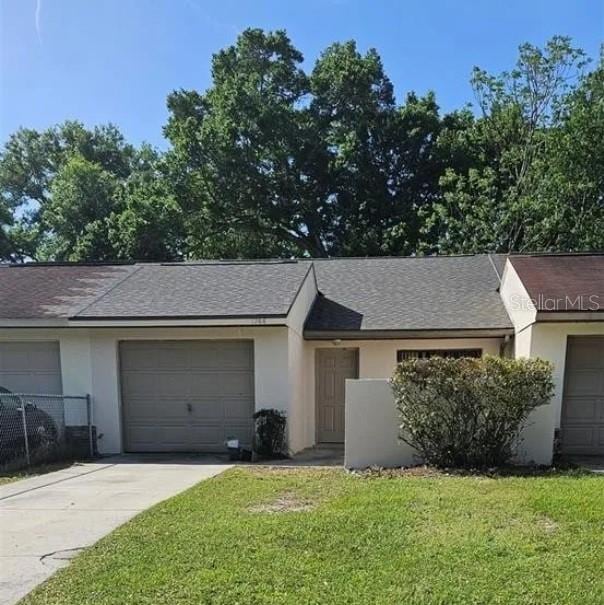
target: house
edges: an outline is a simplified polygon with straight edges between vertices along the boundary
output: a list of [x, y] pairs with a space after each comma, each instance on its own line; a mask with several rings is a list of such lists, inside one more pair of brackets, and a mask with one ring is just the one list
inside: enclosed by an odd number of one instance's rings
[[436, 354], [539, 356], [554, 362], [556, 390], [553, 401], [532, 430], [537, 462], [550, 462], [556, 430], [566, 453], [604, 454], [604, 255], [482, 255], [388, 258], [360, 258], [134, 264], [29, 264], [0, 266], [0, 385], [16, 392], [91, 394], [100, 452], [193, 451], [221, 451], [228, 436], [251, 441], [253, 410], [269, 407], [287, 411], [290, 450], [294, 451], [322, 443], [341, 443], [348, 438], [345, 419], [346, 379], [389, 379], [399, 359]]

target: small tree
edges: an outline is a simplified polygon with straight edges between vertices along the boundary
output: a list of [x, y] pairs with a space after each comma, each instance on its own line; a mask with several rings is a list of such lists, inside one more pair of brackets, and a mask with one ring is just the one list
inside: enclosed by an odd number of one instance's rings
[[553, 393], [552, 367], [550, 363], [540, 359], [509, 359], [491, 356], [476, 359], [466, 358], [454, 359], [450, 358], [412, 359], [399, 364], [391, 381], [397, 408], [401, 418], [400, 439], [415, 448], [428, 463], [448, 467], [478, 468], [503, 465], [512, 457], [522, 429], [530, 412], [536, 408], [549, 402]]

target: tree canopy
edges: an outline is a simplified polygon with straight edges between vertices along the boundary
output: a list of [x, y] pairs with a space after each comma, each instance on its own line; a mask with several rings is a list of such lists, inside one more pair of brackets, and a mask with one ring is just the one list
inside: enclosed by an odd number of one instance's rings
[[604, 59], [589, 70], [586, 56], [565, 37], [554, 37], [543, 49], [527, 44], [520, 47], [517, 64], [508, 72], [492, 75], [476, 67], [472, 79], [476, 104], [443, 115], [432, 92], [421, 97], [411, 92], [399, 103], [377, 50], [359, 51], [354, 41], [329, 45], [308, 71], [303, 68], [303, 56], [284, 32], [248, 29], [230, 46], [218, 52], [212, 60], [212, 84], [207, 91], [177, 90], [168, 95], [169, 119], [163, 131], [170, 145], [164, 154], [146, 145], [135, 147], [111, 124], [90, 129], [72, 120], [42, 131], [23, 128], [12, 134], [0, 153], [0, 260], [177, 260], [182, 258], [361, 255], [582, 250], [604, 249]]

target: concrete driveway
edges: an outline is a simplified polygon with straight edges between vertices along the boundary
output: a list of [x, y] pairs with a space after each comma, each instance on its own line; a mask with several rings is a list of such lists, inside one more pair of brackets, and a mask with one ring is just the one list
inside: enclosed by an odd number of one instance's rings
[[70, 558], [145, 509], [229, 468], [217, 458], [196, 456], [186, 457], [141, 456], [137, 457], [125, 456], [105, 459], [100, 462], [81, 464], [66, 469], [0, 486], [0, 605], [13, 604], [61, 567], [67, 565]]

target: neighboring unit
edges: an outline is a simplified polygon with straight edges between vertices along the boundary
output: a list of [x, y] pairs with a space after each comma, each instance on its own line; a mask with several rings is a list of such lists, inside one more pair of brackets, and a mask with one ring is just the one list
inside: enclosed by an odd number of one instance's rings
[[[33, 264], [0, 266], [0, 385], [14, 392], [91, 394], [100, 452], [222, 451], [227, 437], [251, 443], [253, 411], [270, 406], [287, 412], [289, 445], [291, 452], [318, 444], [347, 443], [347, 460], [371, 460], [372, 447], [364, 454], [365, 441], [377, 439], [371, 422], [396, 425], [395, 411], [380, 401], [389, 391], [377, 385], [373, 401], [365, 385], [361, 402], [352, 401], [356, 386], [368, 379], [388, 380], [399, 360], [415, 356], [499, 354], [546, 358], [554, 363], [556, 392], [551, 405], [539, 410], [525, 435], [524, 460], [550, 463], [557, 429], [562, 451], [571, 454], [604, 454], [604, 255], [501, 255], [270, 261], [207, 261], [191, 263], [92, 265]], [[396, 442], [396, 426], [384, 441], [395, 462], [406, 462], [410, 454]]]

